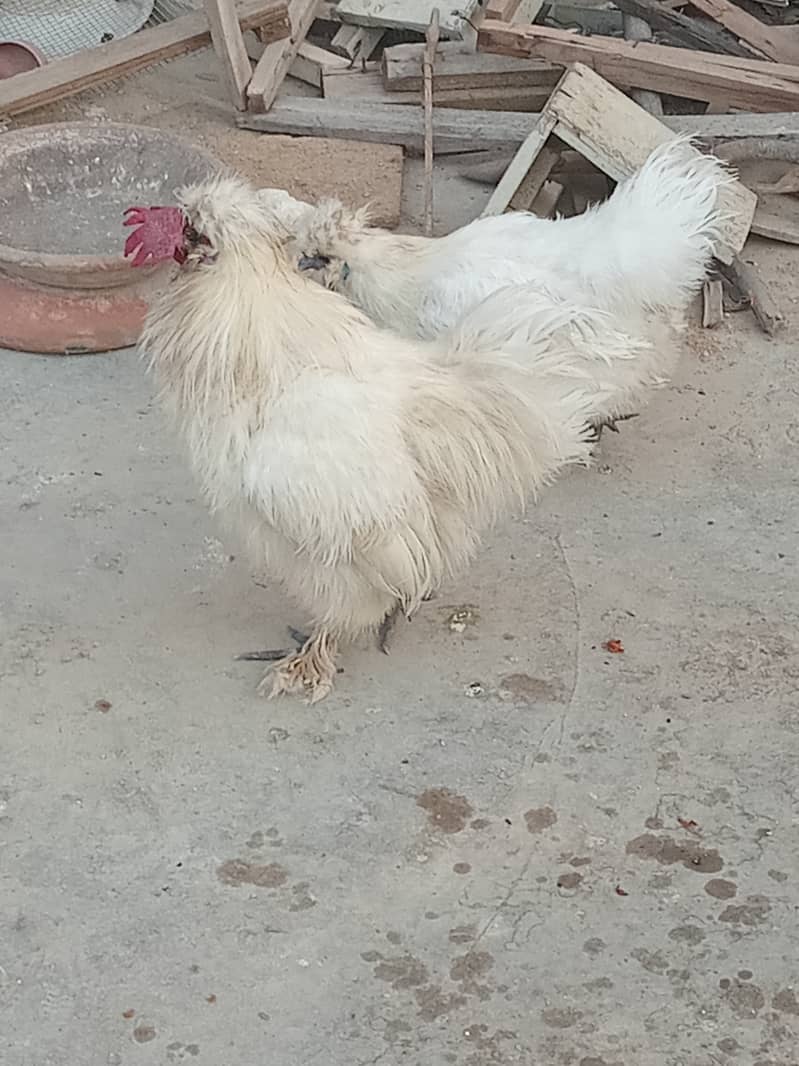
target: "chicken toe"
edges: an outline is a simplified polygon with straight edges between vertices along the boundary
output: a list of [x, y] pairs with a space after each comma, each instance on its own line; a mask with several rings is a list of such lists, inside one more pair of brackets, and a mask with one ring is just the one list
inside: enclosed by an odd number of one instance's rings
[[267, 695], [270, 699], [283, 694], [304, 696], [307, 703], [314, 704], [325, 698], [332, 689], [337, 670], [335, 658], [337, 650], [337, 640], [322, 628], [309, 638], [300, 650], [283, 658], [272, 667], [263, 678], [257, 689], [259, 695]]

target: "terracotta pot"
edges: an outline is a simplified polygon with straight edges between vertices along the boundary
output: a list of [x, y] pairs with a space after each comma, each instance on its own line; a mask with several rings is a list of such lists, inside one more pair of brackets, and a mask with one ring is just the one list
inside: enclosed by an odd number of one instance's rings
[[35, 46], [21, 41], [0, 41], [0, 79], [5, 79], [20, 73], [27, 72], [38, 68], [45, 64], [46, 58]]

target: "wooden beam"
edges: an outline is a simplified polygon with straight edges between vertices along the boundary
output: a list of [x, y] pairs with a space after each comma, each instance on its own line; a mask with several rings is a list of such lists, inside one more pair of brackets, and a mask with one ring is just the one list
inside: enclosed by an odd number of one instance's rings
[[[432, 0], [339, 0], [336, 10], [342, 23], [386, 29], [412, 30], [423, 34], [429, 23], [433, 8], [438, 5]], [[468, 20], [473, 18], [479, 11], [479, 0], [462, 0], [457, 4], [450, 4], [440, 12], [442, 37], [463, 39], [469, 28]]]
[[222, 65], [229, 92], [234, 106], [239, 110], [245, 110], [247, 97], [246, 90], [252, 75], [252, 68], [235, 10], [233, 0], [205, 0], [205, 11], [215, 52]]
[[724, 96], [731, 106], [750, 111], [799, 110], [799, 82], [782, 79], [769, 62], [720, 57], [643, 42], [633, 43], [599, 36], [581, 37], [568, 32], [539, 26], [520, 27], [487, 21], [479, 28], [478, 46], [485, 51], [516, 56], [535, 56], [557, 63], [582, 62], [613, 83], [625, 87], [641, 88], [709, 102]]
[[[112, 80], [129, 75], [140, 69], [208, 46], [212, 40], [206, 15], [202, 11], [181, 16], [169, 22], [48, 63], [41, 68], [0, 81], [0, 115], [11, 116], [37, 108]], [[237, 4], [236, 11], [241, 28], [245, 30], [262, 27], [274, 42], [289, 35], [287, 0], [245, 0]]]
[[[504, 87], [438, 88], [434, 70], [434, 105], [438, 108], [449, 108], [506, 111], [510, 108], [518, 112], [539, 112], [546, 103], [551, 92], [551, 87], [541, 86]], [[323, 94], [327, 99], [346, 99], [356, 102], [374, 101], [391, 105], [411, 105], [421, 103], [422, 89], [398, 92], [385, 90], [382, 77], [377, 68], [369, 63], [365, 71], [358, 68], [325, 71], [322, 78]]]
[[[420, 152], [423, 143], [421, 114], [418, 106], [397, 106], [376, 101], [364, 103], [347, 99], [325, 100], [285, 97], [276, 103], [268, 115], [244, 114], [236, 119], [240, 127], [262, 132], [348, 139], [352, 140], [403, 145], [410, 151]], [[477, 149], [515, 151], [528, 135], [537, 116], [529, 113], [479, 110], [440, 110], [434, 116], [435, 148], [436, 154], [473, 152]], [[799, 112], [776, 114], [680, 115], [663, 116], [660, 121], [672, 131], [694, 134], [710, 147], [717, 143], [749, 137], [767, 138], [777, 143], [787, 137], [799, 138]]]
[[[475, 89], [479, 87], [499, 87], [530, 86], [554, 88], [563, 72], [563, 66], [537, 59], [517, 59], [465, 50], [461, 42], [441, 42], [437, 50], [434, 77], [434, 89]], [[385, 49], [382, 64], [385, 88], [389, 91], [420, 90], [422, 83], [422, 56], [424, 45], [402, 44]]]
[[256, 112], [266, 112], [273, 104], [281, 85], [291, 66], [315, 18], [317, 0], [289, 0], [288, 13], [291, 29], [291, 37], [268, 44], [256, 66], [247, 90], [247, 99], [249, 110]]
[[691, 5], [701, 11], [756, 50], [774, 61], [787, 64], [799, 64], [799, 40], [794, 27], [778, 26], [769, 26], [728, 0], [691, 0]]
[[423, 59], [423, 106], [424, 128], [424, 228], [426, 236], [433, 237], [433, 196], [434, 178], [433, 174], [434, 152], [433, 107], [433, 78], [436, 50], [439, 42], [440, 20], [439, 8], [435, 7], [432, 12], [430, 22], [426, 32]]

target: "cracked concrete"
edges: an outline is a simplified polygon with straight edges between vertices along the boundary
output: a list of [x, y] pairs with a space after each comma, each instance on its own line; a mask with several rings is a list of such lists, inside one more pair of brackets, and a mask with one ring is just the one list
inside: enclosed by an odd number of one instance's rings
[[286, 624], [301, 622], [268, 580], [254, 574], [206, 513], [134, 353], [56, 360], [2, 352], [0, 675], [4, 740], [0, 754], [0, 947], [1, 1059], [15, 1066], [262, 1066], [495, 1066], [791, 1066], [799, 1047], [796, 792], [799, 657], [796, 462], [799, 427], [792, 251], [754, 243], [751, 248], [793, 321], [782, 339], [768, 343], [744, 314], [710, 334], [695, 330], [673, 383], [657, 394], [643, 416], [604, 439], [596, 468], [571, 471], [525, 517], [495, 532], [472, 569], [397, 633], [389, 659], [364, 646], [347, 651], [335, 695], [316, 708], [255, 698], [259, 665], [232, 661], [238, 651], [282, 642]]

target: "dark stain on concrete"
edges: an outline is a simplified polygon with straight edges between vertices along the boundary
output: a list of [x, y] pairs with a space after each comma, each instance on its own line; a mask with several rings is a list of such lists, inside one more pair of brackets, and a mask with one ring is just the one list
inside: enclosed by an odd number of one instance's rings
[[557, 887], [565, 889], [576, 889], [582, 881], [582, 875], [576, 872], [567, 872], [559, 875], [557, 882]]
[[478, 818], [473, 820], [470, 824], [470, 828], [477, 830], [482, 830], [488, 828], [490, 824], [489, 820], [485, 818]]
[[540, 834], [557, 822], [557, 814], [552, 808], [547, 806], [535, 809], [531, 809], [524, 813], [524, 817], [528, 832], [532, 834]]
[[458, 862], [453, 865], [453, 870], [456, 874], [461, 875], [465, 875], [471, 872], [472, 867], [469, 863], [465, 862]]
[[663, 865], [679, 863], [687, 869], [699, 873], [714, 873], [720, 871], [724, 864], [717, 850], [703, 848], [695, 841], [676, 841], [669, 837], [659, 837], [652, 834], [643, 834], [630, 841], [626, 847], [626, 852], [639, 858], [653, 860]]
[[534, 677], [526, 673], [512, 673], [500, 679], [499, 694], [501, 698], [529, 705], [541, 702], [560, 702], [563, 697], [563, 687], [557, 683]]
[[765, 998], [761, 990], [757, 985], [727, 979], [719, 983], [725, 993], [725, 998], [734, 1014], [741, 1019], [750, 1019], [756, 1017], [765, 1005]]
[[402, 937], [400, 933], [396, 931], [388, 931], [386, 934], [386, 939], [392, 944], [396, 946], [400, 944], [402, 940]]
[[575, 857], [570, 860], [570, 865], [576, 868], [591, 864], [591, 857]]
[[138, 1025], [133, 1031], [133, 1039], [138, 1043], [147, 1043], [155, 1039], [156, 1035], [156, 1031], [153, 1026], [145, 1025]]
[[489, 952], [470, 949], [463, 955], [453, 959], [450, 968], [450, 977], [452, 981], [460, 985], [464, 993], [474, 995], [483, 1000], [490, 996], [492, 989], [488, 986], [482, 983], [494, 965], [494, 957]]
[[603, 952], [607, 945], [600, 937], [592, 937], [585, 941], [583, 945], [584, 952], [595, 958]]
[[659, 951], [650, 951], [644, 948], [638, 948], [631, 952], [632, 957], [636, 959], [644, 969], [651, 973], [658, 974], [663, 974], [668, 968], [668, 961]]
[[741, 1048], [741, 1046], [735, 1038], [728, 1037], [720, 1039], [717, 1043], [717, 1047], [726, 1054], [731, 1055]]
[[243, 860], [234, 859], [229, 860], [218, 867], [217, 872], [218, 879], [224, 884], [235, 887], [247, 884], [263, 888], [275, 888], [284, 884], [288, 878], [288, 873], [284, 867], [276, 863], [264, 865], [251, 864]]
[[373, 971], [375, 978], [390, 984], [395, 990], [410, 989], [426, 985], [429, 981], [429, 973], [426, 966], [418, 959], [408, 953], [398, 956], [387, 958], [375, 951], [363, 952], [361, 956], [364, 961], [377, 963]]
[[417, 805], [426, 811], [431, 825], [445, 834], [454, 834], [462, 831], [473, 813], [473, 809], [465, 797], [453, 792], [446, 788], [441, 787], [427, 790], [418, 796], [416, 801]]
[[779, 883], [785, 883], [788, 879], [788, 874], [782, 872], [775, 869], [768, 869], [768, 876], [773, 880]]
[[765, 897], [758, 895], [748, 896], [745, 903], [738, 905], [731, 905], [726, 908], [719, 917], [719, 921], [736, 925], [741, 925], [753, 927], [765, 921], [771, 909], [770, 901]]
[[309, 882], [299, 882], [291, 888], [293, 898], [289, 908], [291, 912], [296, 912], [310, 909], [316, 906], [316, 898], [309, 892]]
[[414, 995], [419, 1011], [419, 1015], [423, 1021], [432, 1022], [449, 1015], [454, 1011], [466, 1005], [467, 1001], [466, 997], [459, 993], [443, 993], [440, 987], [432, 984], [415, 990]]
[[477, 935], [477, 926], [473, 924], [454, 927], [449, 931], [449, 941], [453, 943], [467, 943], [475, 940]]
[[781, 1012], [790, 1014], [795, 1016], [799, 1016], [799, 1001], [793, 988], [786, 988], [775, 995], [772, 1002], [774, 1009]]
[[566, 1029], [577, 1025], [580, 1020], [583, 1016], [583, 1012], [571, 1007], [565, 1008], [549, 1008], [542, 1011], [541, 1016], [545, 1024], [551, 1028]]
[[707, 894], [717, 899], [724, 900], [735, 897], [737, 893], [737, 886], [734, 882], [723, 879], [712, 879], [705, 884], [704, 889]]
[[697, 945], [703, 941], [706, 935], [702, 929], [696, 926], [684, 925], [672, 929], [668, 934], [669, 939], [674, 941], [687, 943], [693, 946]]

